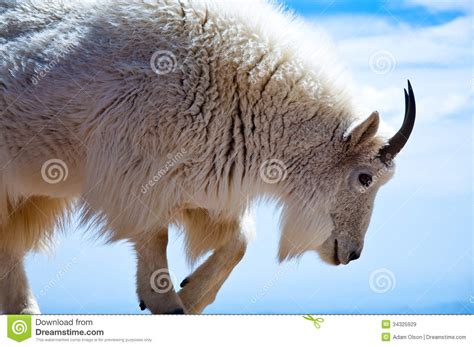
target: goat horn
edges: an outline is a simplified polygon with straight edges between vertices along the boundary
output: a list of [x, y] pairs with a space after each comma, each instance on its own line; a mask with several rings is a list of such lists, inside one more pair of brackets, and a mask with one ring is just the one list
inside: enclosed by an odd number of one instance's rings
[[403, 123], [400, 129], [388, 142], [385, 146], [381, 148], [379, 152], [379, 156], [382, 162], [389, 164], [394, 157], [400, 152], [405, 145], [409, 138], [414, 126], [416, 111], [415, 99], [414, 94], [409, 80], [408, 82], [408, 94], [406, 89], [404, 89], [405, 101], [405, 114]]

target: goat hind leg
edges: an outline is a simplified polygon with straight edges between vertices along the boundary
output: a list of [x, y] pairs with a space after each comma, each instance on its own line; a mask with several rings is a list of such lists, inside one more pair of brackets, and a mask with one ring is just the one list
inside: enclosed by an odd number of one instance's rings
[[5, 197], [0, 195], [0, 217], [2, 217], [0, 225], [0, 312], [9, 313], [38, 314], [39, 310], [38, 306], [30, 289], [24, 268], [23, 258], [29, 250], [38, 249], [41, 244], [46, 244], [51, 237], [57, 222], [63, 215], [71, 202], [67, 199], [59, 199], [40, 196], [35, 196], [17, 201], [15, 205]]
[[0, 312], [7, 314], [40, 314], [39, 308], [28, 284], [23, 263], [23, 256], [9, 254], [1, 250], [0, 251]]

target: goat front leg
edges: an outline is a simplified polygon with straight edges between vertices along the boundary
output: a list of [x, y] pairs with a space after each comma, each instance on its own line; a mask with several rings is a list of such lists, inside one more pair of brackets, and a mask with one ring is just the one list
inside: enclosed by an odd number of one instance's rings
[[154, 314], [184, 314], [184, 307], [180, 299], [174, 289], [168, 266], [166, 250], [168, 241], [168, 230], [164, 228], [152, 234], [146, 234], [141, 238], [135, 240], [135, 249], [138, 257], [137, 280], [137, 292], [140, 302], [140, 307], [143, 311], [146, 307]]
[[213, 254], [189, 276], [180, 284], [182, 288], [178, 293], [188, 313], [197, 314], [201, 313], [205, 307], [214, 301], [219, 290], [234, 268], [244, 256], [246, 249], [246, 242], [236, 229], [234, 236], [221, 246], [215, 250]]
[[28, 284], [27, 278], [25, 273], [23, 261], [23, 255], [15, 255], [9, 254], [4, 251], [0, 250], [0, 312], [7, 314], [39, 314], [40, 310]]

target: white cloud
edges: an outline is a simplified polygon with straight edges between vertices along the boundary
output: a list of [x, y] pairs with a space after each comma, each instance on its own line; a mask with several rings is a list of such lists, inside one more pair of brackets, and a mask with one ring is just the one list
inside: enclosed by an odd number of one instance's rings
[[[471, 70], [471, 29], [472, 17], [468, 16], [458, 18], [441, 25], [418, 28], [414, 28], [401, 24], [396, 24], [383, 17], [357, 16], [336, 16], [323, 19], [312, 19], [320, 26], [328, 29], [333, 36], [340, 53], [349, 66], [357, 82], [354, 88], [363, 113], [368, 115], [371, 111], [376, 109], [396, 126], [403, 113], [403, 89], [406, 85], [406, 79], [410, 79], [415, 88], [418, 107], [422, 116], [420, 122], [433, 122], [460, 112], [469, 109], [471, 100], [470, 92], [472, 88]], [[368, 31], [368, 27], [375, 30]]]
[[[438, 26], [418, 28], [396, 25], [392, 25], [390, 30], [386, 29], [384, 34], [365, 36], [359, 35], [341, 39], [337, 37], [341, 52], [347, 56], [351, 56], [351, 62], [363, 67], [367, 66], [371, 55], [381, 50], [388, 51], [393, 55], [397, 66], [412, 64], [452, 66], [453, 65], [467, 65], [471, 63], [472, 17], [461, 17], [445, 24]], [[345, 21], [348, 28], [355, 28], [356, 34], [361, 31], [359, 23], [356, 19], [354, 23]], [[370, 27], [372, 22], [366, 22], [365, 26]]]
[[359, 86], [355, 90], [356, 97], [364, 114], [376, 109], [393, 126], [400, 124], [404, 113], [404, 105], [403, 90], [406, 86], [406, 78], [410, 79], [415, 91], [418, 113], [417, 125], [436, 123], [445, 118], [452, 118], [458, 116], [468, 116], [472, 99], [470, 92], [471, 82], [470, 72], [468, 68], [451, 69], [445, 68], [441, 69], [433, 68], [416, 68], [396, 69], [391, 75], [382, 77], [374, 75], [371, 71], [363, 70], [355, 71], [356, 80], [360, 82]]
[[311, 21], [323, 30], [329, 32], [334, 37], [340, 40], [357, 37], [365, 37], [376, 36], [393, 33], [396, 28], [400, 29], [407, 26], [398, 22], [395, 24], [382, 17], [375, 15], [354, 15], [342, 14], [335, 16], [328, 16], [316, 17]]

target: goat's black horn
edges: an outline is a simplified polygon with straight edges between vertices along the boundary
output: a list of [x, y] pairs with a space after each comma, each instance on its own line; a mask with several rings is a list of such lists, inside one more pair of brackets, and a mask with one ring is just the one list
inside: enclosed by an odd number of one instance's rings
[[386, 164], [390, 163], [393, 158], [400, 152], [405, 145], [409, 138], [414, 126], [416, 114], [416, 110], [415, 99], [412, 87], [409, 80], [408, 82], [408, 93], [406, 89], [404, 90], [405, 98], [405, 114], [403, 123], [401, 127], [397, 133], [391, 138], [385, 146], [380, 149], [379, 154], [380, 159]]

